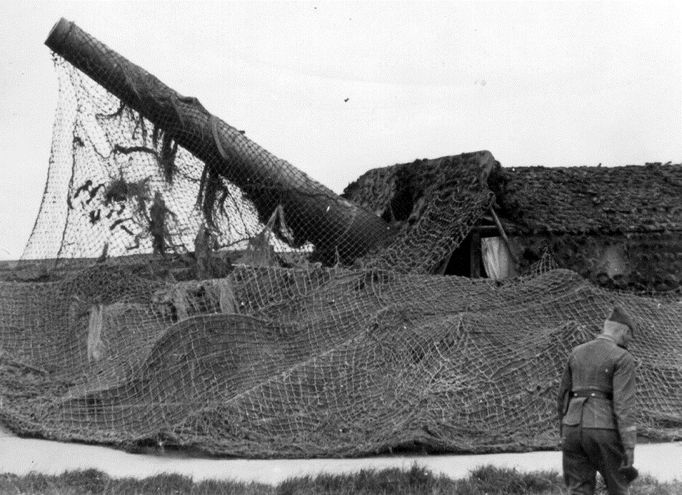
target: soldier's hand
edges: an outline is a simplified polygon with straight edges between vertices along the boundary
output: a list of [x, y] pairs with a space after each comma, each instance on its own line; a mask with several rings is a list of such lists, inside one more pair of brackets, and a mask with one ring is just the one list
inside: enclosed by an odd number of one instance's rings
[[624, 466], [629, 467], [633, 466], [634, 464], [634, 450], [635, 449], [631, 448], [629, 449], [625, 449], [625, 451]]
[[634, 462], [634, 449], [625, 449], [625, 455], [623, 461], [623, 465], [619, 469], [619, 471], [623, 476], [628, 483], [630, 483], [636, 479], [639, 474], [637, 469], [633, 466]]

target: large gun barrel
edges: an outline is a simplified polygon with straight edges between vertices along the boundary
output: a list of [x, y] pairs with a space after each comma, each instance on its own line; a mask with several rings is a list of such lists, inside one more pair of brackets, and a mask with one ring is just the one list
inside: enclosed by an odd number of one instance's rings
[[[389, 224], [373, 213], [342, 198], [286, 161], [276, 157], [245, 136], [242, 132], [209, 113], [196, 98], [184, 97], [139, 66], [132, 63], [63, 17], [52, 29], [45, 43], [48, 47], [162, 130], [176, 142], [204, 162], [205, 166], [202, 182], [224, 178], [242, 189], [257, 209], [259, 218], [265, 223], [277, 209], [285, 215], [287, 227], [297, 245], [309, 242], [327, 259], [336, 259], [347, 263], [364, 254], [374, 247], [385, 244], [393, 236]], [[205, 186], [204, 201], [212, 201], [210, 186]], [[210, 223], [210, 204], [203, 209]]]

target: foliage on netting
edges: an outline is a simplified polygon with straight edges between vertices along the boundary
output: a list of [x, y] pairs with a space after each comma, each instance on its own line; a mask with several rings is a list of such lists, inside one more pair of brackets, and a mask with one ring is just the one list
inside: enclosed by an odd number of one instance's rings
[[391, 243], [378, 252], [364, 258], [363, 266], [412, 273], [429, 273], [462, 243], [483, 214], [487, 212], [494, 202], [494, 195], [488, 187], [487, 178], [491, 171], [500, 165], [488, 150], [429, 160], [420, 160], [383, 169], [372, 170], [366, 174], [365, 180], [351, 183], [344, 192], [344, 196], [380, 215], [392, 225], [400, 228]]
[[[595, 335], [614, 301], [614, 293], [594, 287], [571, 271], [556, 270], [506, 283], [375, 270], [253, 268], [240, 265], [228, 278], [166, 284], [135, 276], [118, 267], [88, 269], [56, 283], [0, 283], [0, 392], [2, 421], [18, 432], [56, 439], [108, 443], [124, 447], [145, 444], [190, 447], [212, 454], [258, 457], [353, 456], [418, 446], [433, 451], [487, 452], [553, 448], [557, 443], [556, 393], [562, 367], [571, 348]], [[618, 293], [616, 301], [633, 313], [641, 329], [630, 349], [638, 363], [638, 423], [641, 434], [658, 440], [682, 438], [682, 338], [679, 333], [680, 304]]]
[[[459, 244], [495, 200], [485, 180], [497, 163], [488, 151], [400, 165], [375, 198], [370, 190], [354, 195], [365, 199], [356, 203], [340, 197], [207, 112], [196, 99], [183, 97], [73, 26], [77, 55], [69, 62], [55, 55], [60, 90], [47, 183], [39, 215], [23, 256], [24, 264], [50, 268], [34, 281], [0, 281], [0, 421], [18, 433], [55, 439], [105, 443], [127, 448], [148, 445], [194, 448], [210, 454], [264, 457], [351, 456], [411, 448], [445, 451], [487, 452], [555, 448], [557, 440], [555, 397], [559, 376], [570, 348], [594, 335], [615, 301], [630, 309], [643, 329], [631, 348], [640, 366], [639, 431], [653, 439], [682, 438], [682, 342], [679, 330], [682, 308], [674, 299], [655, 299], [597, 289], [571, 271], [557, 270], [549, 251], [528, 277], [503, 282], [429, 275]], [[178, 260], [195, 268], [181, 275], [170, 265]], [[97, 61], [106, 61], [119, 72], [107, 72]]]
[[[284, 216], [276, 217], [274, 208], [270, 218], [263, 219], [243, 190], [213, 173], [212, 169], [175, 142], [169, 132], [150, 122], [59, 57], [55, 56], [60, 92], [48, 181], [38, 219], [23, 255], [24, 259], [99, 257], [117, 257], [153, 252], [161, 254], [194, 252], [197, 236], [205, 232], [212, 249], [231, 248], [245, 249], [264, 238], [272, 250], [283, 251], [283, 244], [278, 238], [288, 233]], [[296, 248], [286, 247], [289, 252], [307, 252], [310, 246], [301, 245]]]
[[[340, 264], [428, 273], [463, 241], [472, 226], [493, 202], [493, 194], [488, 188], [483, 173], [495, 160], [489, 152], [471, 153], [422, 162], [398, 175], [401, 181], [413, 184], [410, 198], [403, 192], [391, 200], [391, 216], [377, 217], [366, 205], [350, 203], [306, 176], [285, 161], [275, 157], [239, 132], [210, 115], [194, 98], [182, 110], [199, 123], [193, 127], [201, 136], [185, 136], [186, 145], [199, 148], [191, 153], [177, 142], [186, 130], [184, 121], [153, 123], [56, 55], [55, 63], [60, 81], [60, 100], [56, 119], [48, 182], [36, 223], [22, 259], [117, 258], [151, 252], [161, 254], [194, 252], [201, 248], [268, 253], [279, 261], [320, 261], [328, 265]], [[130, 83], [138, 92], [158, 99], [171, 90], [154, 86], [153, 79], [137, 77]], [[203, 161], [194, 155], [210, 152], [219, 155]], [[189, 99], [173, 94], [177, 101]]]
[[526, 275], [531, 276], [536, 276], [546, 272], [560, 268], [558, 263], [549, 248], [545, 247], [542, 252], [540, 259], [534, 263], [530, 265], [527, 270]]

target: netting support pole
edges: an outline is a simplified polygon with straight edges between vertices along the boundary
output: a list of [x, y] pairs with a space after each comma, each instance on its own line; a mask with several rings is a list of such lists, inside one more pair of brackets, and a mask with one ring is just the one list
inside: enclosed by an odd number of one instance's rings
[[472, 229], [471, 233], [470, 244], [470, 278], [481, 278], [480, 264], [481, 266], [481, 241], [480, 232], [476, 229]]
[[279, 204], [288, 217], [287, 222], [298, 245], [309, 240], [322, 253], [339, 253], [343, 262], [349, 262], [375, 247], [387, 244], [394, 234], [388, 223], [374, 214], [342, 198], [287, 162], [272, 155], [235, 128], [210, 114], [196, 99], [182, 96], [145, 70], [129, 61], [63, 17], [52, 29], [45, 43], [48, 47], [162, 130], [170, 135], [176, 143], [188, 150], [205, 163], [209, 179], [224, 178], [241, 188], [255, 205], [261, 220], [265, 223]]
[[489, 209], [489, 210], [495, 223], [498, 230], [504, 242], [511, 257], [517, 268], [518, 268], [519, 262], [512, 250], [512, 247], [509, 239], [505, 232], [500, 220], [499, 219], [492, 206]]

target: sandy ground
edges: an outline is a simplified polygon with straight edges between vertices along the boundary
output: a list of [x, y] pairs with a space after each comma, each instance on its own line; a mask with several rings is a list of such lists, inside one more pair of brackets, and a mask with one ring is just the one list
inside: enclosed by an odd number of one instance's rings
[[[115, 477], [142, 478], [161, 473], [175, 473], [191, 477], [196, 481], [208, 479], [229, 479], [247, 482], [255, 481], [275, 485], [290, 477], [324, 473], [347, 473], [366, 468], [381, 469], [393, 467], [408, 469], [415, 463], [424, 466], [436, 474], [444, 474], [455, 479], [467, 476], [472, 469], [482, 465], [494, 465], [500, 467], [515, 468], [521, 471], [548, 470], [561, 471], [561, 458], [559, 452], [537, 452], [517, 454], [418, 456], [401, 456], [352, 459], [260, 460], [187, 458], [174, 455], [162, 456], [156, 455], [131, 454], [118, 450], [97, 446], [18, 438], [0, 427], [0, 472], [5, 473], [25, 474], [32, 471], [48, 474], [57, 474], [70, 470], [95, 468]], [[682, 442], [658, 444], [642, 444], [637, 447], [635, 464], [643, 474], [649, 474], [661, 481], [682, 480]]]

